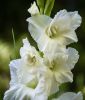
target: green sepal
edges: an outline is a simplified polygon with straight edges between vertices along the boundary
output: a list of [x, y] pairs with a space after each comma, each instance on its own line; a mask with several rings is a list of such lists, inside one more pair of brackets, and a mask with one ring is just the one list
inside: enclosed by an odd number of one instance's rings
[[54, 5], [55, 0], [46, 0], [44, 12], [44, 14], [50, 16], [51, 13]]
[[54, 5], [55, 0], [37, 0], [37, 4], [39, 8], [40, 12], [40, 14], [44, 14], [48, 16], [50, 16], [50, 15], [52, 11], [52, 9]]
[[44, 14], [45, 1], [46, 0], [36, 0], [37, 2], [38, 8], [39, 6], [40, 14]]

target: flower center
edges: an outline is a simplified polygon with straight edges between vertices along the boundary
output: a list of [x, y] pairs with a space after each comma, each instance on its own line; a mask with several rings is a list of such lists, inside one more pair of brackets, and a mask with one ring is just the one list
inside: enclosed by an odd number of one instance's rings
[[31, 88], [35, 89], [38, 83], [38, 79], [35, 79], [30, 82], [26, 84], [26, 86]]
[[50, 64], [49, 68], [53, 71], [56, 69], [55, 62], [53, 59]]
[[54, 70], [56, 69], [55, 62], [54, 60], [50, 61], [48, 59], [44, 59], [44, 63], [48, 68], [49, 66], [49, 69], [53, 71]]
[[36, 57], [33, 55], [28, 55], [27, 59], [30, 65], [31, 64], [32, 65], [36, 63]]
[[59, 36], [59, 31], [58, 27], [53, 25], [51, 27], [50, 25], [46, 27], [45, 32], [50, 38], [55, 38]]

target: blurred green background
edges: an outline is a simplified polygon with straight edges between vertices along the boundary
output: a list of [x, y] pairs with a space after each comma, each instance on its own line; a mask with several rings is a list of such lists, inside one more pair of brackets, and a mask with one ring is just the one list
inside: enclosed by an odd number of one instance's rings
[[[28, 22], [27, 24], [26, 20], [30, 15], [27, 11], [31, 4], [34, 0], [0, 0], [0, 100], [2, 100], [4, 93], [9, 86], [10, 77], [10, 73], [9, 66], [8, 66], [11, 59], [14, 59], [19, 57], [19, 50], [22, 44], [22, 38], [28, 37], [28, 38], [32, 45], [36, 46], [35, 42], [32, 42], [33, 39], [31, 37], [28, 31]], [[82, 22], [81, 27], [78, 28], [76, 32], [77, 32], [78, 39], [79, 39], [78, 43], [74, 43], [68, 46], [70, 46], [75, 48], [79, 51], [80, 57], [80, 58], [78, 62], [73, 70], [74, 76], [74, 81], [73, 83], [69, 83], [63, 84], [60, 88], [61, 92], [59, 92], [59, 94], [66, 91], [73, 91], [75, 92], [82, 91], [85, 97], [85, 0], [55, 0], [55, 3], [52, 14], [51, 13], [52, 18], [59, 10], [66, 9], [69, 11], [73, 11], [77, 10], [82, 17]], [[12, 32], [12, 28], [13, 28], [15, 36], [16, 46], [16, 50], [14, 50], [13, 41]], [[53, 95], [56, 96], [57, 96], [57, 94]]]

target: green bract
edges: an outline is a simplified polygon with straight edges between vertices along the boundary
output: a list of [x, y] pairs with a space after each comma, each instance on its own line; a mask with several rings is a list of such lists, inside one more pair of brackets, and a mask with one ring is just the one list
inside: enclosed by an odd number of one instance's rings
[[40, 12], [40, 14], [44, 14], [50, 16], [52, 9], [54, 5], [55, 0], [37, 0], [37, 2]]

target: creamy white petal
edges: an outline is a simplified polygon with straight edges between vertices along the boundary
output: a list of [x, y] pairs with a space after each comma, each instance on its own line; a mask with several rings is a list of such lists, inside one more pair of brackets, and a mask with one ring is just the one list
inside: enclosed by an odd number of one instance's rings
[[72, 48], [68, 48], [67, 51], [68, 54], [67, 67], [69, 67], [69, 69], [73, 69], [75, 65], [78, 61], [79, 57], [78, 51], [76, 49]]
[[48, 95], [49, 96], [59, 91], [59, 84], [57, 83], [53, 73], [49, 72], [46, 73], [50, 73], [49, 74], [45, 76], [45, 85], [46, 83], [45, 88], [46, 90], [44, 91], [47, 91]]
[[[30, 74], [29, 70], [31, 69], [25, 69], [25, 65], [24, 68], [23, 66], [16, 66], [14, 65], [13, 67], [20, 67], [19, 68], [19, 69], [17, 68], [17, 72], [16, 70], [17, 73], [14, 75], [18, 76], [18, 82], [14, 83], [16, 84], [13, 83], [14, 82], [16, 77], [12, 77], [14, 81], [13, 81], [11, 85], [10, 86], [9, 90], [6, 91], [4, 98], [4, 100], [28, 100], [29, 97], [30, 99], [31, 100], [47, 100], [48, 96], [45, 90], [45, 85], [44, 80], [41, 76], [41, 75], [38, 74], [42, 73], [40, 71], [44, 70], [43, 67], [38, 73], [37, 71], [37, 76], [36, 74], [31, 72]], [[16, 60], [12, 62], [12, 65], [17, 62], [16, 61]], [[33, 87], [33, 85], [35, 85], [37, 86]], [[36, 84], [36, 80], [37, 80], [37, 84]], [[22, 71], [21, 69], [23, 67]], [[35, 69], [34, 70], [35, 72]]]
[[38, 79], [39, 77], [39, 81], [37, 86], [34, 91], [35, 95], [34, 94], [33, 100], [47, 100], [48, 99], [48, 95], [46, 94], [48, 94], [46, 90], [45, 89], [46, 87], [45, 80], [41, 74], [43, 72], [40, 73]]
[[[71, 12], [67, 12], [64, 8], [64, 10], [60, 10], [55, 16], [51, 23], [52, 24], [57, 24], [58, 22], [58, 24], [61, 28], [62, 30], [69, 29], [70, 28], [75, 30], [76, 29], [80, 26], [81, 22], [81, 17], [78, 13], [78, 11]], [[60, 22], [62, 23], [59, 23]], [[62, 24], [63, 24], [63, 25], [62, 26]], [[64, 24], [65, 24], [65, 25], [64, 26]]]
[[[41, 66], [42, 59], [39, 53], [35, 48], [36, 47], [31, 46], [28, 40], [26, 39], [28, 38], [24, 39], [23, 40], [23, 47], [20, 48], [20, 52], [21, 58], [27, 67], [28, 66], [30, 68], [32, 68], [39, 69], [37, 68]], [[35, 66], [35, 67], [34, 68], [34, 66]]]
[[43, 86], [46, 84], [43, 84], [43, 79], [41, 82], [41, 77], [39, 81], [39, 82], [36, 88], [35, 89], [28, 87], [25, 85], [21, 84], [17, 84], [13, 86], [11, 86], [9, 90], [6, 91], [4, 95], [4, 99], [2, 100], [47, 100], [48, 97], [46, 92], [44, 91], [45, 87]]
[[72, 82], [73, 80], [73, 76], [72, 72], [67, 70], [66, 72], [66, 68], [64, 71], [64, 69], [62, 70], [63, 69], [59, 70], [61, 71], [55, 72], [56, 83], [57, 82], [61, 85], [63, 83], [68, 82]]
[[81, 92], [77, 93], [77, 94], [72, 92], [68, 92], [63, 94], [58, 98], [54, 99], [51, 100], [83, 100], [83, 97]]
[[[41, 72], [40, 77], [41, 78], [43, 79], [41, 80], [42, 86], [41, 86], [42, 88], [44, 86], [43, 90], [44, 88], [44, 93], [48, 96], [52, 95], [52, 94], [57, 92], [58, 90], [59, 92], [59, 86], [56, 82], [56, 80], [53, 73], [47, 68], [45, 67], [46, 68], [44, 72]], [[42, 90], [43, 89], [41, 89], [41, 90]]]
[[5, 92], [4, 100], [26, 100], [30, 99], [33, 94], [33, 89], [32, 89], [20, 84], [18, 84], [12, 87], [8, 90]]
[[18, 59], [20, 60], [15, 60], [11, 61], [10, 66], [11, 78], [10, 85], [15, 85], [19, 83], [24, 84], [28, 86], [30, 86], [31, 82], [33, 85], [33, 81], [34, 81], [36, 86], [37, 82], [37, 77], [36, 79], [37, 75], [38, 68], [34, 67], [36, 68], [29, 66], [28, 66], [22, 61], [24, 60]]
[[56, 54], [55, 55], [53, 62], [54, 70], [53, 69], [56, 80], [59, 84], [67, 82], [72, 82], [73, 80], [73, 75], [71, 71], [68, 66], [65, 65], [67, 65], [68, 57], [67, 53], [61, 53], [59, 54], [60, 53]]
[[70, 32], [62, 35], [65, 37], [65, 38], [63, 42], [64, 45], [67, 45], [74, 42], [78, 42], [78, 39], [76, 34], [75, 31], [71, 30], [72, 31], [68, 31]]
[[28, 40], [26, 39], [28, 38], [24, 39], [23, 40], [23, 47], [20, 48], [20, 54], [21, 58], [23, 58], [27, 55], [30, 54], [31, 55], [32, 54], [38, 57], [39, 56], [38, 51], [34, 48], [36, 47], [31, 46]]
[[[29, 23], [29, 24], [28, 28], [31, 35], [38, 44], [40, 50], [43, 51], [41, 50], [45, 48], [45, 43], [47, 47], [48, 38], [47, 40], [48, 37], [43, 33], [45, 33], [45, 29], [47, 26], [48, 25], [49, 25], [52, 19], [50, 17], [43, 15], [37, 15], [39, 16], [34, 16], [27, 19], [27, 20]], [[40, 19], [40, 20], [39, 21], [39, 19]]]
[[61, 11], [57, 13], [54, 18], [50, 24], [50, 27], [48, 27], [52, 30], [54, 27], [56, 32], [57, 38], [60, 37], [67, 39], [69, 39], [69, 41], [67, 41], [66, 45], [67, 45], [73, 42], [77, 42], [78, 40], [76, 35], [75, 30], [76, 29], [80, 26], [81, 22], [81, 18], [77, 11], [73, 12], [68, 12], [65, 10], [59, 10]]
[[[24, 78], [27, 79], [27, 77], [30, 77], [29, 73], [25, 72], [29, 75], [27, 76], [24, 76], [23, 80], [22, 78], [18, 80], [22, 80], [21, 81], [15, 84], [12, 84], [10, 88], [8, 88], [10, 89], [6, 91], [4, 96], [4, 100], [29, 100], [27, 99], [34, 100], [47, 100], [48, 96], [45, 90], [45, 84], [44, 82], [43, 84], [44, 80], [41, 76], [42, 75], [38, 75], [37, 77], [38, 83], [37, 83], [35, 88], [29, 86], [31, 85], [29, 83], [28, 85], [22, 81], [24, 81]], [[23, 72], [19, 73], [22, 74], [22, 73]], [[23, 75], [25, 75], [24, 73]], [[32, 78], [31, 79], [32, 81]], [[34, 80], [33, 81], [34, 83]]]
[[28, 40], [26, 39], [28, 38], [24, 39], [23, 40], [23, 47], [20, 48], [20, 56], [23, 58], [27, 53], [28, 52], [31, 50], [30, 44]]
[[20, 65], [21, 67], [20, 59], [15, 60], [11, 61], [9, 65], [10, 67], [11, 78], [10, 85], [14, 85], [19, 82], [18, 81], [17, 70]]
[[39, 14], [39, 10], [37, 6], [35, 1], [34, 1], [30, 8], [29, 7], [28, 12], [32, 15], [34, 15]]
[[[43, 29], [48, 25], [49, 25], [52, 20], [49, 16], [43, 15], [36, 15], [38, 16], [33, 16], [27, 19], [27, 21], [31, 24], [35, 26], [35, 28]], [[35, 38], [36, 38], [36, 37], [35, 36]]]
[[48, 90], [46, 90], [48, 94], [48, 96], [49, 96], [59, 91], [59, 84], [57, 83], [55, 78], [53, 74], [50, 78], [49, 76], [47, 80], [46, 78], [46, 84], [45, 88]]
[[69, 12], [69, 16], [70, 15], [72, 19], [71, 20], [71, 26], [74, 30], [78, 28], [80, 26], [82, 19], [80, 15], [79, 16], [78, 11], [73, 11], [75, 12]]
[[39, 49], [39, 50], [43, 51], [46, 46], [47, 46], [48, 40], [46, 36], [47, 35], [42, 34], [44, 33], [43, 30], [40, 29], [35, 27], [33, 24], [29, 24], [29, 31], [34, 40], [37, 42]]
[[[13, 87], [9, 90], [5, 92], [3, 100], [13, 100], [13, 97], [12, 97], [16, 91], [16, 87], [17, 86]], [[18, 89], [18, 88], [17, 87], [17, 89]]]

